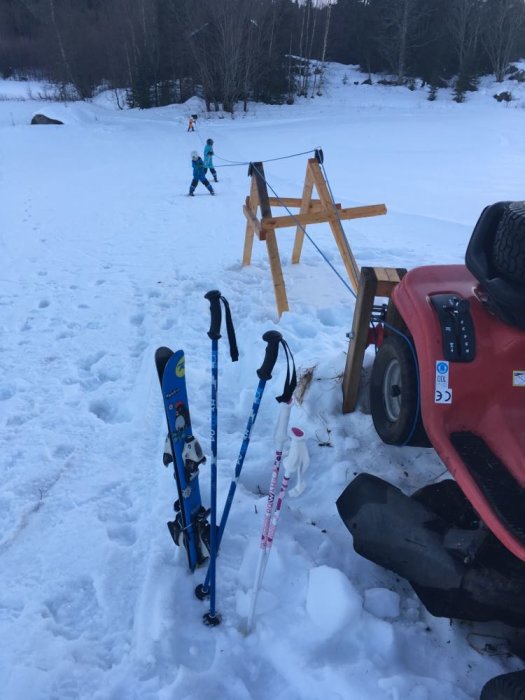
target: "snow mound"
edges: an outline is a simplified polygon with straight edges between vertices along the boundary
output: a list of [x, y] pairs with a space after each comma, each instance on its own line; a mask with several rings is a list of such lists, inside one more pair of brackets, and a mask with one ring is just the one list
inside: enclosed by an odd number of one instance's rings
[[373, 615], [379, 618], [395, 618], [399, 617], [400, 609], [400, 598], [398, 593], [384, 588], [372, 588], [365, 591], [364, 600], [364, 608]]
[[344, 574], [340, 570], [324, 565], [310, 570], [307, 595], [306, 608], [312, 621], [326, 637], [334, 635], [348, 623], [361, 615], [362, 607], [362, 601], [361, 597]]

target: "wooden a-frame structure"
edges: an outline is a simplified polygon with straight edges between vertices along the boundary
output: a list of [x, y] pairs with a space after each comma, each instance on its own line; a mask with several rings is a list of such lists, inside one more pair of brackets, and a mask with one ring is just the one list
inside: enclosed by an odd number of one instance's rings
[[[247, 220], [242, 265], [250, 265], [255, 233], [260, 240], [266, 242], [279, 316], [289, 309], [276, 235], [276, 229], [296, 226], [294, 245], [292, 255], [292, 263], [299, 264], [304, 238], [305, 229], [308, 224], [328, 222], [337, 245], [351, 283], [356, 293], [358, 289], [360, 272], [340, 222], [344, 220], [387, 214], [385, 204], [379, 204], [348, 208], [341, 208], [341, 204], [334, 204], [328, 186], [321, 169], [322, 151], [316, 150], [314, 158], [308, 159], [302, 197], [298, 198], [269, 196], [262, 162], [251, 163], [249, 173], [251, 180], [250, 192], [243, 207], [243, 212]], [[285, 216], [272, 216], [272, 206], [300, 209], [298, 214]], [[315, 187], [319, 199], [311, 198]], [[257, 214], [259, 207], [261, 211], [260, 219]]]

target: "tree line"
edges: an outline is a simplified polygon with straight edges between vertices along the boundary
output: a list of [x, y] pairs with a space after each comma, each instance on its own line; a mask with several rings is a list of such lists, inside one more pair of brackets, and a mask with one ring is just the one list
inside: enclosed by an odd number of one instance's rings
[[[321, 95], [324, 88], [324, 65], [328, 61], [359, 65], [364, 74], [382, 73], [394, 84], [405, 84], [418, 78], [434, 90], [452, 82], [458, 90], [474, 89], [478, 76], [492, 72], [498, 81], [503, 80], [512, 61], [525, 56], [525, 0], [281, 0], [0, 0], [0, 72], [3, 76], [34, 77], [51, 81], [63, 98], [89, 99], [100, 89], [124, 90], [128, 106], [148, 107], [183, 102], [196, 93], [205, 100], [207, 108], [232, 112], [240, 102], [246, 108], [248, 100], [272, 103], [293, 102], [297, 95]], [[524, 79], [523, 72], [515, 71], [516, 79]]]

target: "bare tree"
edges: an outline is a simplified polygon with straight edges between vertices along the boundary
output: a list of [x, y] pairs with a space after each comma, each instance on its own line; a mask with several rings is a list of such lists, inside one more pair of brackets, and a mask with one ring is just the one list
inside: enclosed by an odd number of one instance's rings
[[189, 39], [203, 87], [206, 104], [221, 102], [224, 110], [233, 114], [236, 102], [246, 96], [249, 86], [249, 79], [254, 69], [257, 45], [260, 32], [256, 4], [253, 0], [207, 0], [201, 4], [201, 12], [197, 17], [193, 16], [193, 21], [197, 20], [195, 29], [189, 33]]
[[325, 29], [324, 30], [322, 50], [321, 57], [321, 63], [319, 69], [318, 94], [320, 94], [322, 90], [324, 84], [325, 70], [325, 66], [326, 54], [328, 42], [328, 37], [330, 29], [331, 16], [332, 8], [332, 4], [329, 0], [326, 13]]
[[469, 72], [472, 69], [480, 39], [481, 21], [481, 9], [483, 4], [483, 0], [452, 0], [447, 23], [447, 29], [453, 41], [457, 54], [458, 70], [458, 74], [462, 76]]
[[513, 56], [525, 26], [525, 6], [523, 0], [488, 0], [485, 5], [485, 10], [483, 14], [483, 25], [482, 40], [497, 82], [503, 82], [506, 71]]
[[427, 15], [427, 9], [420, 0], [389, 0], [385, 6], [382, 16], [382, 30], [380, 40], [383, 54], [399, 84], [403, 83], [407, 69], [407, 63], [410, 51], [419, 46], [421, 37], [420, 27], [422, 22]]

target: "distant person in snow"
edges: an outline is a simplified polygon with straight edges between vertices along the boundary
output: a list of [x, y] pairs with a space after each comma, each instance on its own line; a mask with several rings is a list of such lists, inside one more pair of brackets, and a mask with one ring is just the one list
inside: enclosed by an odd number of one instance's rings
[[187, 130], [188, 132], [193, 131], [195, 131], [194, 124], [195, 126], [195, 121], [192, 116], [190, 116], [188, 124], [188, 128]]
[[190, 185], [189, 194], [190, 196], [194, 196], [194, 192], [199, 182], [202, 182], [212, 196], [215, 194], [213, 188], [207, 179], [203, 161], [197, 152], [193, 150], [192, 155], [193, 178]]
[[208, 138], [204, 150], [204, 162], [205, 174], [209, 168], [214, 179], [214, 182], [218, 182], [216, 170], [215, 170], [212, 159], [214, 154], [213, 147], [214, 142], [212, 138]]

